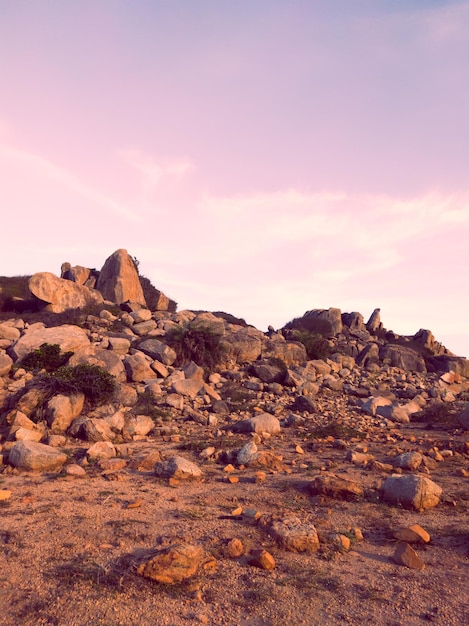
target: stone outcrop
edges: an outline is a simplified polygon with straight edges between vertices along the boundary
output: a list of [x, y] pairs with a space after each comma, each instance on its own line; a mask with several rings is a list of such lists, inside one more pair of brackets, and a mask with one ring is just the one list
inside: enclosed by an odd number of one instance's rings
[[139, 279], [135, 263], [128, 253], [125, 249], [119, 249], [112, 254], [106, 261], [100, 272], [96, 287], [102, 294], [105, 299], [118, 304], [129, 301], [138, 303], [146, 307], [146, 302]]
[[44, 343], [53, 344], [58, 344], [62, 352], [66, 352], [70, 351], [75, 352], [81, 348], [90, 347], [90, 341], [85, 330], [75, 325], [63, 325], [61, 326], [46, 328], [43, 327], [27, 329], [25, 333], [13, 344], [9, 351], [10, 355], [15, 361], [20, 360], [38, 348]]
[[331, 328], [331, 332], [333, 335], [337, 335], [342, 332], [343, 327], [341, 310], [337, 308], [330, 308], [326, 310], [324, 309], [314, 309], [306, 312], [304, 315], [305, 318], [316, 318], [319, 320], [324, 320], [330, 324]]
[[45, 309], [54, 313], [61, 313], [69, 309], [82, 308], [91, 305], [101, 304], [104, 300], [100, 292], [74, 282], [60, 278], [53, 274], [48, 272], [40, 272], [33, 275], [29, 281], [29, 289], [34, 296], [46, 304]]

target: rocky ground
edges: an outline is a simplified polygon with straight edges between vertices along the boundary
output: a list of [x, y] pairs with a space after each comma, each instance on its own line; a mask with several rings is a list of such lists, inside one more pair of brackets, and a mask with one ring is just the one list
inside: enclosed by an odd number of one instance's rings
[[[164, 339], [164, 325], [178, 324], [178, 314], [154, 315], [147, 331], [113, 332], [109, 313], [78, 328], [87, 336], [86, 359], [112, 370], [120, 384], [107, 404], [92, 407], [79, 397], [72, 404], [59, 395], [39, 403], [34, 382], [38, 374], [21, 368], [21, 359], [36, 346], [25, 348], [28, 332], [42, 329], [15, 318], [2, 323], [4, 356], [0, 360], [2, 400], [0, 454], [0, 624], [79, 626], [153, 624], [164, 626], [194, 624], [269, 626], [288, 624], [357, 624], [366, 621], [387, 625], [432, 623], [446, 625], [469, 623], [469, 434], [467, 428], [467, 379], [455, 372], [412, 372], [377, 361], [360, 365], [349, 354], [295, 364], [294, 345], [282, 350], [289, 369], [281, 384], [275, 371], [279, 361], [256, 358], [257, 370], [249, 363], [231, 362], [204, 374], [194, 363], [179, 367], [140, 349], [142, 339]], [[77, 354], [84, 348], [67, 346], [63, 326], [53, 332], [60, 346]], [[101, 356], [103, 351], [112, 352], [123, 368]], [[226, 332], [237, 334], [241, 330], [225, 324]]]

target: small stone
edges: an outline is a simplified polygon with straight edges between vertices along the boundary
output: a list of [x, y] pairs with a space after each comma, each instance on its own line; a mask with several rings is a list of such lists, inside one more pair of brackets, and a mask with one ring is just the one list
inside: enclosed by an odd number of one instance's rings
[[267, 476], [265, 472], [261, 471], [257, 471], [255, 474], [255, 483], [261, 483], [265, 482]]
[[423, 543], [429, 543], [431, 538], [428, 532], [423, 529], [420, 525], [414, 523], [414, 525], [398, 530], [393, 533], [394, 537], [399, 540], [410, 543], [418, 542]]
[[80, 478], [86, 476], [86, 472], [84, 468], [76, 464], [70, 464], [65, 467], [65, 474], [72, 477]]
[[227, 477], [227, 481], [231, 484], [235, 484], [239, 482], [239, 478], [236, 476], [231, 475]]
[[236, 472], [236, 468], [231, 464], [227, 464], [223, 469], [224, 472], [228, 473], [232, 473]]
[[303, 448], [299, 445], [297, 444], [295, 447], [295, 452], [300, 455], [303, 455], [304, 453], [304, 452]]
[[134, 501], [127, 504], [126, 508], [129, 509], [138, 508], [143, 504], [143, 500], [142, 499], [138, 499]]
[[414, 570], [421, 571], [425, 568], [425, 564], [413, 548], [407, 543], [399, 543], [393, 556], [392, 559], [396, 564], [405, 566], [409, 568]]
[[237, 558], [241, 556], [244, 552], [244, 546], [241, 540], [237, 538], [232, 538], [228, 543], [226, 549], [228, 556], [232, 558]]
[[11, 492], [10, 490], [2, 489], [0, 491], [0, 501], [4, 501], [8, 500], [11, 496]]
[[340, 533], [335, 533], [330, 536], [330, 540], [334, 546], [336, 546], [340, 551], [344, 552], [348, 552], [350, 548], [351, 544], [350, 539], [346, 536]]
[[253, 553], [252, 557], [249, 561], [250, 565], [266, 570], [273, 570], [276, 566], [275, 560], [273, 556], [266, 550], [262, 549], [263, 550], [257, 550]]

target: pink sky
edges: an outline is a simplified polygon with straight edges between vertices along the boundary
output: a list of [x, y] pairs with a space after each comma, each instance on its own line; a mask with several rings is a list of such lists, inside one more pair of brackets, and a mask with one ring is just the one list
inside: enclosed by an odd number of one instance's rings
[[140, 260], [141, 272], [183, 308], [225, 310], [261, 328], [278, 327], [309, 309], [335, 307], [368, 315], [379, 306], [385, 327], [405, 335], [427, 327], [454, 352], [469, 356], [467, 253], [469, 237], [469, 2], [410, 0], [196, 0], [81, 0], [77, 2], [26, 0], [0, 3], [0, 196], [3, 209], [0, 275], [30, 274], [39, 271], [59, 272], [62, 261], [99, 268], [114, 250], [123, 247]]

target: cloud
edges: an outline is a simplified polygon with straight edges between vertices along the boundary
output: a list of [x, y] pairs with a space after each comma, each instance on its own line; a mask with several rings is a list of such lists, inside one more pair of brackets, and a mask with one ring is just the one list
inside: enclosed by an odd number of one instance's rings
[[178, 180], [185, 174], [193, 168], [193, 164], [189, 159], [183, 158], [176, 159], [164, 158], [156, 160], [153, 156], [145, 153], [139, 149], [129, 148], [116, 151], [118, 156], [128, 165], [136, 170], [140, 174], [141, 178], [142, 192], [144, 199], [148, 200], [160, 184], [169, 180]]
[[84, 199], [114, 214], [127, 220], [138, 220], [137, 216], [124, 205], [117, 201], [113, 197], [82, 181], [72, 173], [49, 160], [37, 154], [19, 149], [7, 144], [0, 144], [0, 166], [6, 170], [12, 168], [17, 177], [17, 184], [23, 187], [29, 176], [36, 176], [40, 181], [39, 194], [44, 194], [44, 189], [52, 183], [63, 186], [70, 191], [76, 193]]

